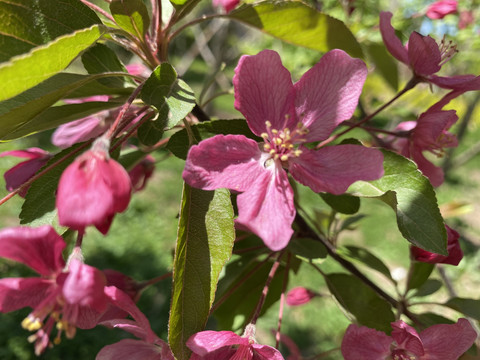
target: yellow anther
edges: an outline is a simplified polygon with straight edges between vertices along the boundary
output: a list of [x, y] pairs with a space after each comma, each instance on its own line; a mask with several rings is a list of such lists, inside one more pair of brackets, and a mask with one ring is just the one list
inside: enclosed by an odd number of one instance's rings
[[273, 149], [269, 151], [270, 156], [271, 155], [273, 155], [277, 152]]
[[264, 150], [267, 151], [271, 149], [271, 145], [266, 143], [265, 145], [264, 143]]
[[42, 326], [43, 325], [39, 318], [33, 318], [30, 316], [29, 316], [23, 320], [21, 324], [21, 326], [25, 329], [30, 331], [34, 331], [39, 330]]
[[295, 150], [294, 153], [295, 156], [298, 157], [302, 154], [302, 151], [300, 150]]
[[279, 157], [279, 155], [277, 154], [274, 155], [274, 160], [277, 160]]
[[53, 340], [53, 342], [55, 345], [59, 345], [61, 342], [61, 338], [57, 337]]
[[67, 327], [66, 326], [65, 322], [61, 321], [58, 321], [56, 324], [56, 328], [59, 330], [63, 330]]
[[288, 159], [288, 155], [282, 155], [280, 158], [281, 161], [287, 161]]
[[35, 334], [34, 334], [32, 335], [31, 335], [27, 337], [27, 341], [30, 343], [34, 343], [38, 338], [39, 337]]
[[271, 122], [267, 120], [265, 123], [268, 128], [270, 128], [272, 126]]
[[265, 133], [261, 133], [261, 137], [264, 139], [267, 139], [268, 138], [268, 134], [264, 132]]
[[277, 145], [283, 144], [281, 143], [283, 142], [282, 139], [278, 138], [274, 138], [274, 143]]
[[294, 147], [294, 145], [292, 144], [288, 144], [288, 149], [293, 149]]
[[277, 133], [278, 135], [278, 131], [279, 130], [275, 129], [270, 130], [272, 131], [272, 133], [276, 135]]

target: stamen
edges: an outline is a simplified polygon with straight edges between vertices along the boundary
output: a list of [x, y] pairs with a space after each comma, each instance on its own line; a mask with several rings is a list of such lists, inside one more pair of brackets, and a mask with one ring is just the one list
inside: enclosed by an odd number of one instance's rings
[[42, 321], [38, 318], [34, 318], [31, 314], [28, 316], [22, 321], [21, 326], [25, 329], [31, 331], [35, 331], [40, 329], [43, 325]]

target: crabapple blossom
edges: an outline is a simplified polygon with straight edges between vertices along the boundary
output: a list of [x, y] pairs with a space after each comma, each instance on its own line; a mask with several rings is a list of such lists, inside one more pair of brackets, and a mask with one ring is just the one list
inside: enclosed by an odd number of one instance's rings
[[296, 306], [305, 304], [309, 302], [313, 298], [318, 295], [316, 293], [306, 288], [302, 287], [295, 287], [288, 292], [286, 298], [286, 303], [290, 306]]
[[410, 251], [413, 258], [417, 261], [429, 263], [442, 263], [449, 264], [457, 266], [463, 257], [463, 253], [459, 241], [460, 234], [454, 230], [446, 225], [447, 237], [447, 244], [448, 256], [441, 255], [429, 252], [420, 248], [411, 245]]
[[[41, 168], [46, 164], [51, 157], [49, 153], [39, 148], [29, 148], [25, 150], [13, 150], [0, 153], [0, 157], [10, 156], [28, 159], [25, 161], [21, 162], [5, 172], [4, 176], [7, 190], [12, 191], [18, 188], [31, 178]], [[18, 194], [24, 198], [28, 190], [28, 187], [23, 189]]]
[[133, 191], [135, 192], [143, 190], [147, 184], [147, 180], [152, 176], [155, 168], [155, 159], [150, 155], [148, 155], [143, 159], [131, 169], [128, 173], [130, 177], [131, 182]]
[[[458, 90], [479, 90], [480, 87], [474, 75], [462, 75], [447, 77], [443, 77], [435, 75], [441, 68], [457, 51], [456, 46], [449, 42], [448, 44], [444, 38], [438, 45], [435, 40], [429, 36], [424, 36], [416, 32], [412, 33], [409, 38], [408, 45], [403, 45], [400, 39], [396, 36], [395, 31], [391, 24], [392, 12], [380, 12], [380, 29], [383, 40], [388, 51], [397, 59], [411, 68], [415, 76], [417, 81], [429, 82], [443, 88]], [[472, 88], [472, 81], [476, 85]]]
[[188, 339], [186, 345], [194, 352], [190, 360], [225, 360], [229, 359], [256, 360], [285, 360], [278, 350], [270, 346], [257, 344], [255, 338], [255, 325], [249, 324], [245, 329], [244, 335], [240, 336], [230, 331], [204, 331], [194, 334]]
[[109, 140], [102, 137], [95, 141], [91, 149], [80, 156], [66, 168], [59, 181], [56, 200], [59, 222], [62, 226], [67, 226], [83, 232], [86, 226], [93, 225], [103, 234], [107, 234], [115, 214], [126, 210], [131, 196], [131, 184], [129, 175], [123, 167], [109, 156]]
[[227, 188], [238, 193], [237, 200], [238, 211], [237, 226], [251, 231], [260, 237], [271, 250], [280, 250], [287, 245], [293, 232], [291, 226], [295, 216], [295, 208], [293, 202], [293, 191], [289, 183], [287, 172], [296, 180], [316, 192], [344, 193], [351, 184], [358, 180], [374, 180], [383, 176], [383, 155], [379, 150], [353, 145], [324, 146], [317, 150], [306, 147], [305, 143], [325, 140], [341, 122], [350, 118], [355, 110], [367, 73], [366, 66], [361, 60], [352, 58], [341, 50], [331, 50], [296, 83], [292, 84], [290, 73], [282, 64], [277, 52], [265, 50], [254, 56], [242, 56], [236, 69], [233, 81], [235, 93], [235, 108], [243, 114], [251, 130], [264, 141], [262, 145], [242, 135], [216, 135], [190, 148], [182, 178], [191, 186], [207, 190]]
[[431, 19], [443, 19], [446, 15], [453, 14], [457, 12], [458, 2], [457, 0], [440, 0], [433, 3], [429, 5], [426, 11], [426, 16]]
[[352, 324], [348, 327], [342, 341], [341, 350], [345, 360], [456, 360], [469, 349], [476, 339], [477, 334], [467, 319], [460, 318], [456, 324], [436, 324], [418, 333], [415, 329], [401, 320], [391, 323], [393, 331], [390, 336], [377, 330]]

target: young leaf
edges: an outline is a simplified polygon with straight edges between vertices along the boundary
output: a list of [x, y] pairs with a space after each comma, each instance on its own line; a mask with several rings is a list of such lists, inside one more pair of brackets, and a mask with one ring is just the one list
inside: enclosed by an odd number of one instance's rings
[[164, 63], [157, 67], [144, 84], [140, 94], [141, 99], [147, 104], [152, 105], [157, 109], [159, 114], [156, 120], [155, 127], [159, 129], [167, 128], [171, 128], [176, 125], [188, 115], [195, 105], [195, 98], [192, 89], [182, 80], [177, 78], [177, 74], [173, 67], [168, 63]]
[[[38, 226], [52, 223], [56, 217], [56, 209], [55, 204], [57, 187], [61, 175], [67, 166], [73, 162], [77, 156], [73, 155], [59, 164], [32, 183], [27, 193], [19, 216], [21, 224], [33, 226]], [[41, 170], [49, 166], [81, 146], [81, 144], [75, 144], [75, 145], [62, 151], [49, 160]]]
[[[15, 97], [0, 103], [0, 140], [11, 140], [38, 131], [45, 129], [44, 125], [38, 128], [28, 125], [32, 120], [59, 100], [77, 90], [84, 89], [76, 94], [81, 97], [97, 95], [99, 91], [109, 89], [96, 82], [94, 86], [83, 89], [85, 85], [97, 79], [112, 76], [111, 74], [82, 75], [76, 74], [62, 73], [54, 76], [31, 89], [30, 89]], [[119, 93], [127, 94], [133, 90], [129, 89], [119, 89], [114, 92]]]
[[13, 56], [23, 54], [35, 47], [45, 44], [60, 36], [101, 23], [100, 19], [93, 11], [78, 0], [53, 0], [43, 1], [21, 0], [5, 1], [0, 2], [0, 45], [0, 62], [6, 61]]
[[62, 36], [45, 45], [34, 48], [28, 53], [12, 58], [10, 61], [0, 64], [0, 101], [8, 99], [40, 83], [66, 68], [81, 52], [85, 50], [93, 44], [104, 34], [105, 30], [103, 26], [95, 25], [90, 28], [79, 30], [71, 34]]
[[183, 193], [173, 271], [173, 288], [169, 324], [169, 343], [177, 360], [188, 360], [191, 352], [185, 345], [188, 338], [193, 334], [202, 330], [205, 326], [214, 297], [220, 272], [226, 262], [230, 258], [235, 237], [232, 207], [228, 190], [223, 189], [212, 191], [205, 191], [193, 188], [185, 184]]
[[305, 47], [324, 52], [337, 48], [342, 49], [354, 57], [363, 57], [362, 49], [353, 35], [343, 22], [327, 15], [299, 1], [263, 1], [255, 4], [246, 4], [228, 14], [228, 18], [242, 22], [289, 43]]
[[171, 3], [175, 9], [175, 12], [172, 19], [172, 23], [176, 23], [190, 13], [193, 9], [202, 0], [170, 0]]
[[110, 10], [117, 24], [124, 30], [140, 39], [143, 39], [148, 29], [150, 22], [148, 11], [143, 1], [141, 0], [113, 0], [110, 4]]
[[[123, 72], [127, 73], [127, 70], [118, 58], [115, 52], [105, 45], [101, 44], [96, 44], [83, 53], [81, 58], [83, 65], [89, 74], [93, 74], [113, 72]], [[113, 78], [98, 79], [99, 82], [108, 87], [119, 88], [125, 87], [125, 83], [124, 79], [115, 77]]]
[[350, 313], [354, 316], [359, 324], [382, 331], [387, 332], [391, 329], [390, 323], [396, 320], [390, 304], [380, 297], [371, 289], [356, 278], [351, 275], [336, 273], [326, 275], [326, 281], [329, 288], [332, 293], [342, 306]]
[[339, 195], [335, 195], [327, 193], [318, 193], [321, 197], [331, 208], [337, 212], [350, 215], [354, 214], [359, 211], [360, 205], [360, 198], [356, 197], [346, 194]]
[[[261, 140], [252, 133], [245, 120], [237, 119], [233, 119], [231, 120], [218, 120], [200, 123], [191, 127], [195, 140], [198, 142], [207, 138], [212, 137], [218, 134], [241, 134], [259, 141]], [[187, 132], [185, 129], [177, 132], [170, 138], [167, 148], [176, 156], [182, 159], [186, 159], [189, 148], [189, 140]]]
[[382, 150], [384, 157], [384, 176], [378, 180], [366, 182], [358, 181], [349, 188], [348, 192], [361, 197], [376, 197], [388, 204], [396, 213], [398, 227], [403, 236], [414, 245], [424, 249], [428, 251], [448, 256], [447, 247], [447, 236], [443, 219], [439, 210], [435, 193], [432, 186], [426, 177], [422, 175], [413, 162], [393, 152]]

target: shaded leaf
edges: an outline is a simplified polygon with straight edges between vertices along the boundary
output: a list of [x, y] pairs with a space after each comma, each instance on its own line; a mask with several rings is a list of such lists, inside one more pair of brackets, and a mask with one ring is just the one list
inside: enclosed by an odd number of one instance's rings
[[338, 254], [347, 259], [362, 263], [370, 268], [379, 272], [394, 282], [394, 281], [388, 268], [383, 262], [383, 261], [373, 254], [366, 249], [353, 246], [345, 246], [337, 249]]
[[[245, 120], [235, 119], [230, 120], [218, 120], [205, 122], [192, 126], [191, 129], [197, 143], [207, 138], [220, 134], [226, 135], [227, 134], [241, 134], [259, 141], [261, 140], [252, 133]], [[186, 159], [189, 148], [189, 140], [187, 131], [184, 128], [183, 130], [176, 132], [169, 141], [167, 148], [176, 156], [182, 159]]]
[[391, 330], [391, 322], [395, 321], [395, 317], [390, 304], [378, 296], [375, 292], [353, 276], [345, 274], [335, 273], [326, 275], [326, 281], [329, 288], [332, 293], [342, 306], [350, 313], [354, 316], [359, 324], [382, 331], [387, 332]]
[[163, 133], [163, 127], [157, 128], [157, 126], [162, 126], [155, 120], [151, 120], [144, 123], [138, 128], [137, 133], [138, 138], [141, 143], [147, 146], [152, 146], [156, 144], [162, 137]]
[[366, 45], [366, 49], [370, 59], [372, 60], [376, 68], [380, 74], [395, 91], [398, 89], [398, 70], [397, 63], [391, 55], [387, 51], [383, 43], [371, 43]]
[[150, 22], [148, 11], [143, 1], [141, 0], [113, 0], [110, 4], [110, 10], [117, 24], [124, 30], [140, 39], [143, 39], [148, 29]]
[[[15, 97], [0, 103], [0, 140], [11, 140], [35, 132], [46, 129], [45, 122], [41, 121], [46, 119], [53, 120], [48, 116], [60, 110], [49, 109], [47, 114], [43, 118], [40, 114], [61, 99], [65, 97], [72, 92], [79, 89], [78, 95], [89, 96], [95, 95], [98, 90], [108, 89], [97, 83], [91, 86], [86, 86], [90, 82], [94, 82], [96, 79], [113, 76], [109, 74], [83, 75], [63, 73], [56, 75], [33, 88], [26, 91], [20, 94]], [[133, 90], [122, 89], [117, 91], [119, 93], [123, 92], [127, 94]], [[38, 125], [38, 129], [35, 125], [29, 125], [32, 121]], [[41, 120], [34, 119], [39, 115]], [[64, 113], [63, 116], [69, 116]], [[96, 88], [100, 85], [99, 89]]]
[[354, 214], [359, 211], [360, 205], [360, 198], [346, 194], [338, 195], [327, 193], [318, 193], [321, 197], [331, 208], [337, 212], [344, 214], [350, 214], [348, 215]]
[[412, 296], [417, 297], [422, 297], [430, 295], [434, 293], [439, 290], [442, 286], [442, 282], [436, 279], [428, 279], [425, 283], [417, 289], [416, 290], [412, 295]]
[[319, 241], [307, 238], [294, 238], [289, 242], [288, 246], [288, 250], [301, 259], [308, 262], [312, 260], [321, 259], [326, 259], [328, 252], [324, 245]]
[[141, 99], [147, 104], [154, 106], [159, 113], [154, 125], [156, 129], [170, 128], [174, 127], [188, 115], [195, 105], [195, 98], [192, 89], [182, 80], [177, 78], [177, 74], [173, 67], [167, 63], [163, 63], [154, 70], [143, 86], [140, 95]]
[[472, 317], [476, 320], [480, 320], [480, 300], [474, 299], [464, 298], [460, 298], [456, 297], [458, 298], [453, 298], [446, 302], [444, 305], [461, 313], [468, 317]]
[[337, 48], [342, 49], [354, 57], [363, 57], [363, 53], [359, 44], [351, 32], [342, 21], [329, 16], [299, 1], [264, 1], [254, 4], [246, 4], [228, 14], [228, 18], [242, 22], [289, 43], [305, 47], [324, 52]]
[[376, 197], [388, 204], [396, 213], [398, 227], [404, 238], [414, 245], [431, 252], [448, 256], [447, 247], [447, 236], [443, 219], [439, 210], [434, 189], [426, 177], [421, 174], [414, 162], [390, 151], [382, 150], [384, 157], [384, 167], [385, 173], [383, 177], [374, 181], [357, 181], [347, 191], [361, 197]]
[[81, 52], [85, 50], [93, 44], [102, 36], [105, 31], [103, 26], [95, 25], [90, 28], [79, 30], [71, 34], [61, 36], [46, 44], [35, 48], [25, 54], [13, 58], [7, 62], [0, 64], [0, 101], [6, 100], [31, 88], [66, 68]]
[[220, 272], [231, 255], [235, 235], [233, 217], [233, 209], [231, 204], [229, 191], [224, 189], [212, 191], [205, 191], [193, 188], [185, 184], [184, 186], [173, 270], [173, 288], [169, 324], [169, 343], [177, 360], [185, 360], [189, 359], [191, 352], [185, 345], [187, 339], [193, 334], [202, 330], [205, 326], [214, 297]]
[[413, 289], [417, 289], [423, 285], [427, 280], [432, 272], [434, 268], [434, 264], [413, 261], [410, 268], [408, 276], [407, 285], [407, 292]]
[[14, 1], [0, 1], [0, 62], [6, 61], [13, 56], [23, 54], [38, 46], [43, 45], [62, 35], [71, 33], [77, 30], [83, 29], [102, 22], [93, 11], [78, 0], [16, 0]]

